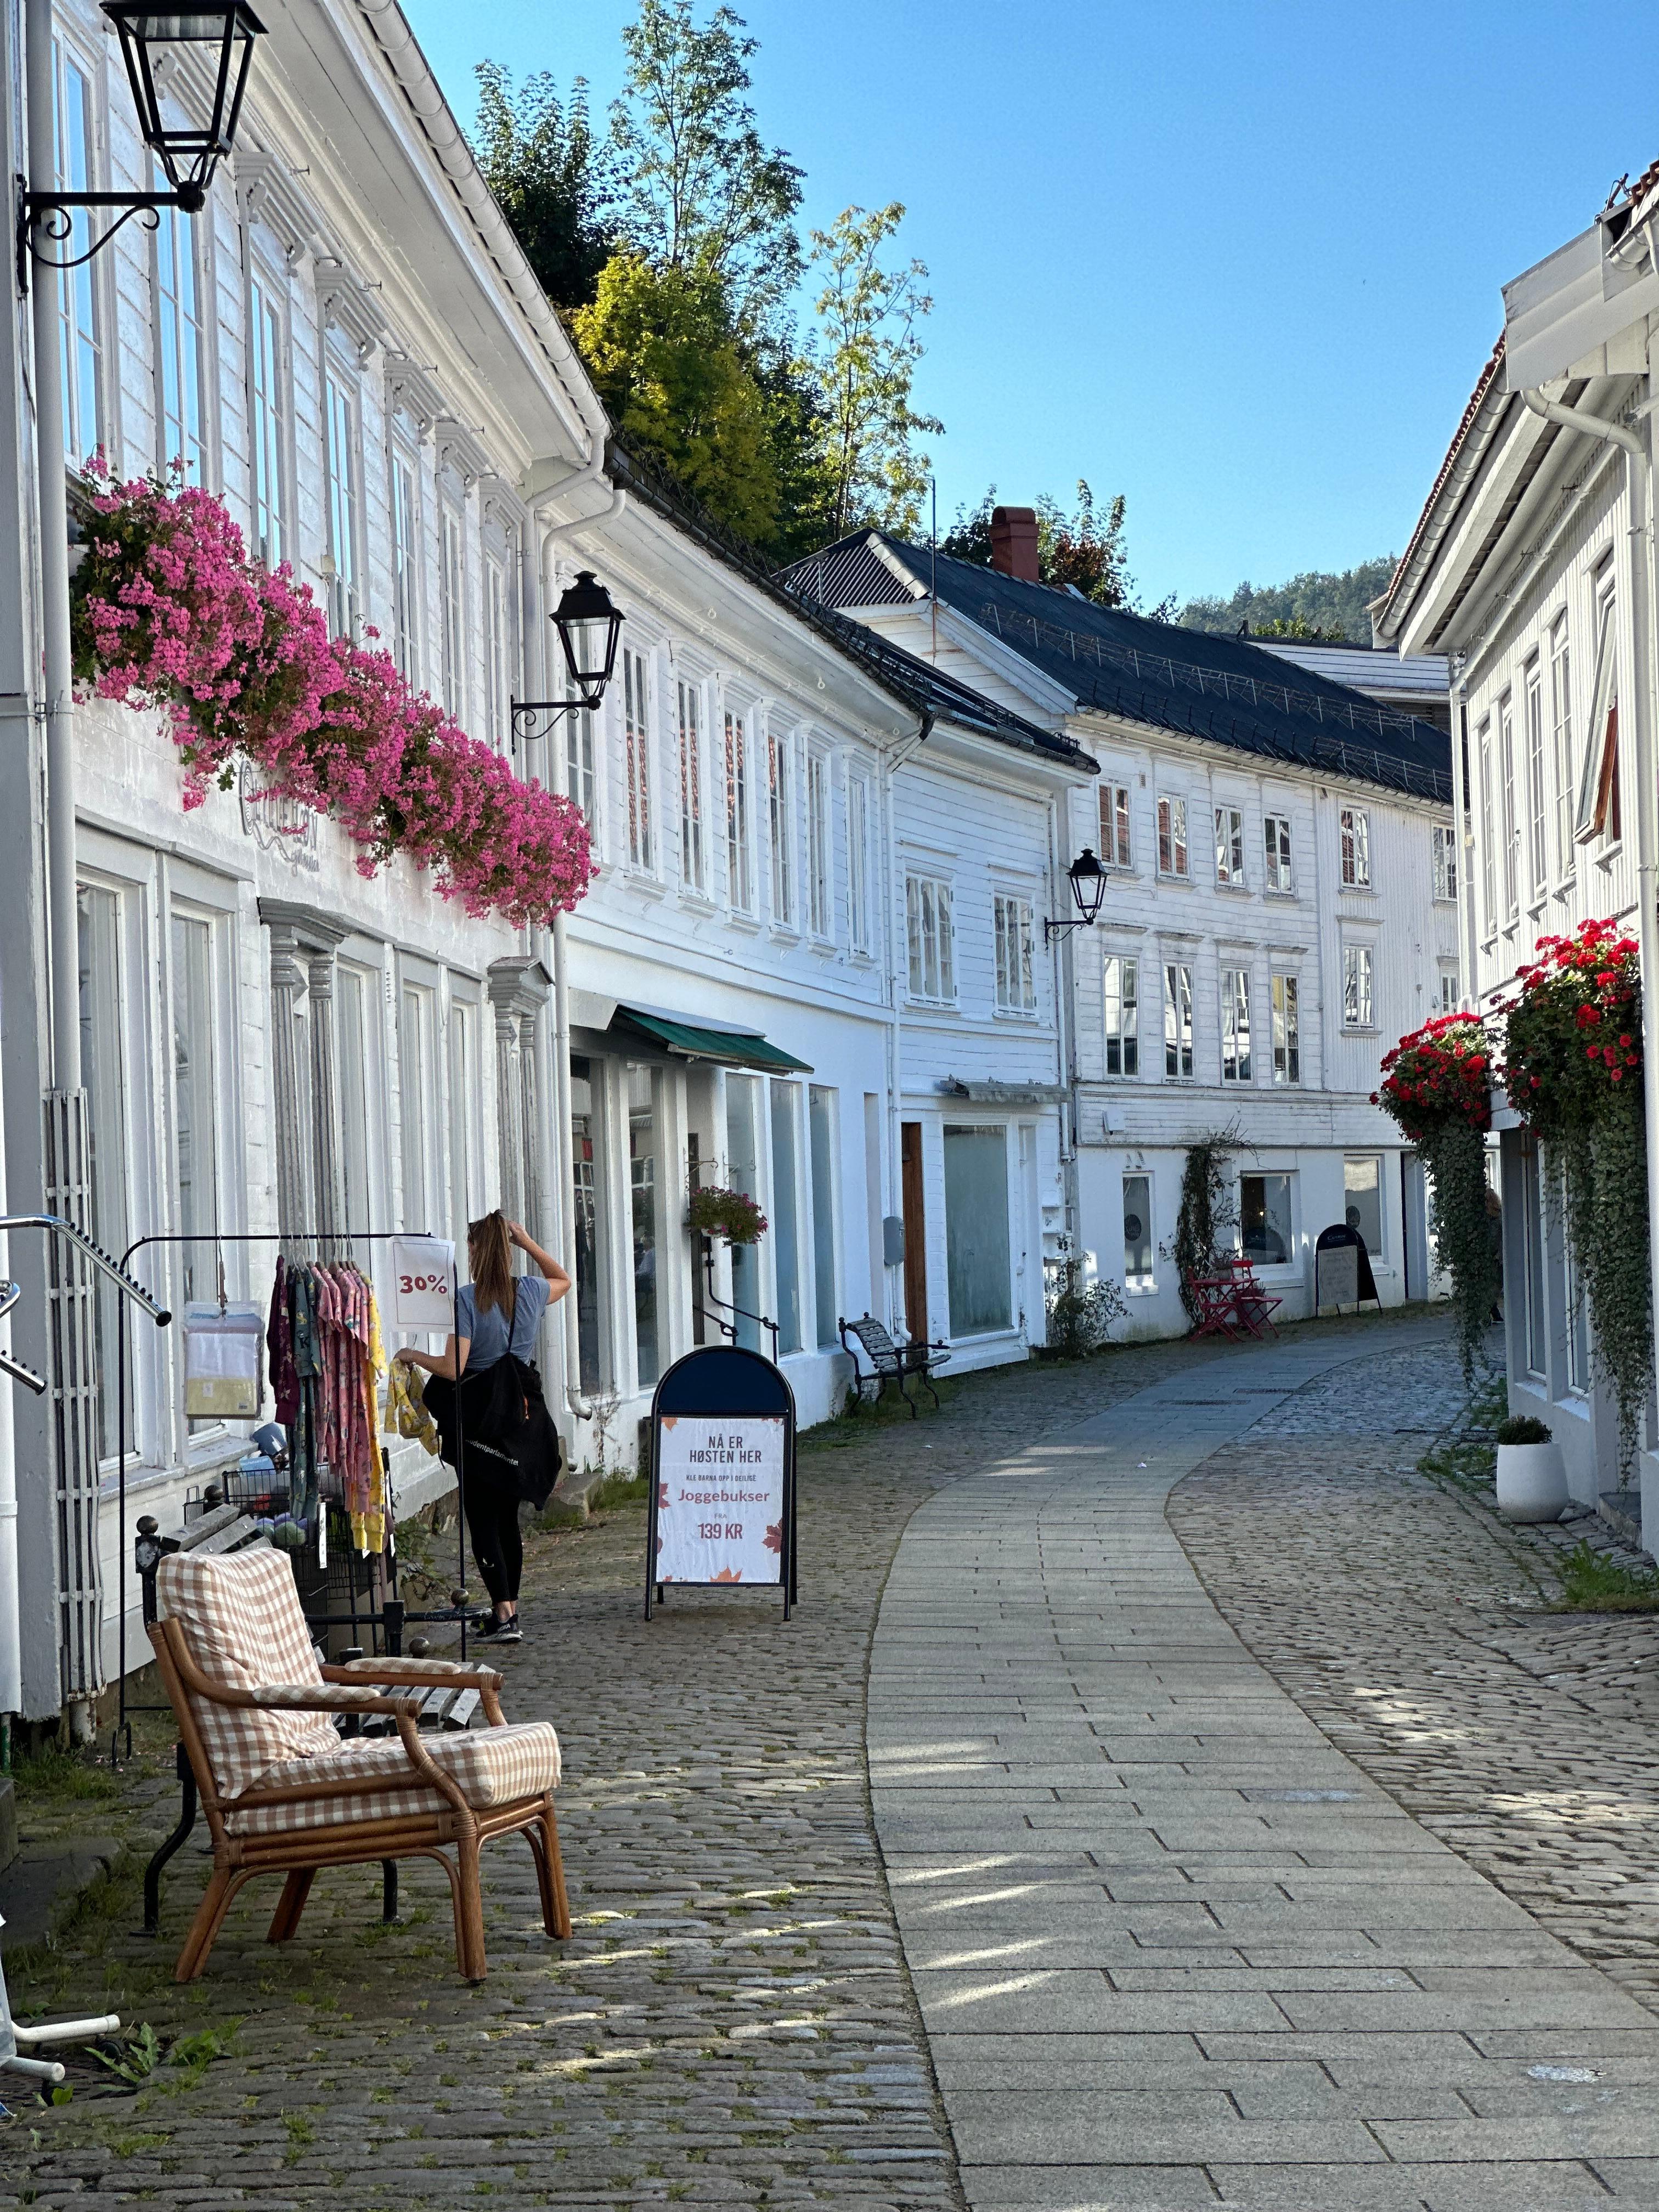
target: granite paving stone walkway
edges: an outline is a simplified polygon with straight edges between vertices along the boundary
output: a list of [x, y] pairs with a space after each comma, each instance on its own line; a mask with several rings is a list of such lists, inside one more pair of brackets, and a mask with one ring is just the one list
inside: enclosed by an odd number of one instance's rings
[[[1412, 1816], [1287, 1696], [1218, 1613], [1164, 1517], [1171, 1488], [1193, 1472], [1192, 1498], [1206, 1498], [1204, 1463], [1274, 1414], [1286, 1456], [1324, 1376], [1370, 1405], [1372, 1430], [1441, 1426], [1456, 1396], [1352, 1365], [1352, 1353], [1310, 1340], [1221, 1355], [958, 1481], [923, 1504], [907, 1527], [887, 1585], [872, 1651], [868, 1738], [875, 1818], [904, 1943], [970, 2205], [1091, 2212], [1234, 2203], [1297, 2212], [1659, 2205], [1659, 2019]], [[1243, 1605], [1268, 1568], [1247, 1526], [1233, 1542], [1231, 1594]], [[1304, 1580], [1341, 1572], [1310, 1551], [1297, 1559]], [[1410, 1354], [1403, 1332], [1376, 1367]]]

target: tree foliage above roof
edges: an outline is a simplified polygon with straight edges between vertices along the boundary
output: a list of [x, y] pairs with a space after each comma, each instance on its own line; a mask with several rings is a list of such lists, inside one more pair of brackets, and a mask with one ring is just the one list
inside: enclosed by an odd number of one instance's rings
[[592, 301], [601, 272], [617, 245], [616, 171], [608, 147], [593, 136], [588, 115], [586, 82], [574, 80], [568, 101], [561, 100], [555, 80], [548, 71], [533, 72], [515, 89], [509, 71], [487, 61], [476, 70], [479, 88], [476, 152], [481, 170], [548, 298], [562, 309], [572, 310]]
[[[1126, 501], [1121, 492], [1113, 496], [1101, 514], [1087, 481], [1077, 480], [1077, 508], [1070, 516], [1052, 496], [1042, 495], [1032, 501], [1037, 521], [1039, 580], [1058, 587], [1073, 586], [1082, 597], [1099, 605], [1137, 611], [1125, 544]], [[951, 529], [940, 540], [940, 550], [981, 566], [992, 566], [992, 516], [998, 500], [994, 483], [974, 508], [960, 507]]]

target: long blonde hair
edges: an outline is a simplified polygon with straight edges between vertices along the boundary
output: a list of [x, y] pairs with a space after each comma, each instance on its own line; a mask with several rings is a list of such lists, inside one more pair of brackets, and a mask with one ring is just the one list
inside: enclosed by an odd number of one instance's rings
[[475, 1296], [475, 1310], [480, 1313], [491, 1310], [507, 1312], [512, 1295], [512, 1246], [504, 1214], [498, 1209], [468, 1224], [468, 1255]]

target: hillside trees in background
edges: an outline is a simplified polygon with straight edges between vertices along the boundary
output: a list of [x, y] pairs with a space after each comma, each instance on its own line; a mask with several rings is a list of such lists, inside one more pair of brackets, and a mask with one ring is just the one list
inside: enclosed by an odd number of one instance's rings
[[1183, 627], [1234, 635], [1243, 624], [1256, 636], [1277, 636], [1370, 644], [1372, 633], [1366, 605], [1384, 591], [1396, 563], [1395, 556], [1366, 561], [1343, 573], [1305, 571], [1280, 586], [1259, 587], [1243, 582], [1229, 598], [1198, 597], [1186, 602], [1176, 618]]

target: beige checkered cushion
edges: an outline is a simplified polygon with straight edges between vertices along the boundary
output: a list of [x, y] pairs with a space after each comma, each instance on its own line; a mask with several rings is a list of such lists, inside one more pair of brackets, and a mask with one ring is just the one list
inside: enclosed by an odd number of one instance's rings
[[[323, 1686], [320, 1670], [309, 1638], [287, 1556], [273, 1548], [260, 1547], [223, 1556], [171, 1555], [161, 1561], [155, 1583], [160, 1612], [179, 1625], [194, 1662], [211, 1681], [248, 1692], [263, 1684]], [[197, 1697], [191, 1705], [222, 1801], [233, 1801], [276, 1765], [337, 1754], [341, 1741], [326, 1714], [241, 1709]]]
[[[335, 1756], [325, 1760], [302, 1758], [269, 1770], [261, 1779], [266, 1788], [334, 1780], [349, 1774], [386, 1778], [386, 1787], [228, 1813], [225, 1824], [231, 1833], [247, 1837], [453, 1809], [441, 1792], [418, 1782], [398, 1785], [411, 1771], [400, 1739], [371, 1738], [343, 1741], [335, 1738]], [[531, 1723], [423, 1735], [421, 1741], [435, 1763], [459, 1781], [471, 1806], [480, 1811], [543, 1793], [559, 1783], [561, 1766], [557, 1735], [550, 1723]]]

